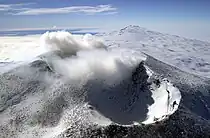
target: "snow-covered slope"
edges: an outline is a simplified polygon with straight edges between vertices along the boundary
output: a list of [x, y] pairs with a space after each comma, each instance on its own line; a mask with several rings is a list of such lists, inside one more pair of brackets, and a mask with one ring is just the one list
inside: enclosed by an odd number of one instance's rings
[[107, 49], [104, 44], [91, 35], [85, 35], [80, 39], [67, 32], [53, 32], [51, 33], [46, 33], [42, 36], [42, 40], [48, 52], [41, 55], [30, 61], [24, 62], [20, 65], [9, 68], [4, 68], [6, 63], [2, 63], [4, 70], [0, 75], [0, 130], [0, 137], [54, 137], [61, 134], [76, 122], [79, 123], [77, 128], [82, 126], [86, 128], [91, 125], [106, 126], [113, 124], [129, 126], [154, 123], [162, 120], [173, 114], [178, 108], [181, 99], [181, 95], [179, 89], [172, 85], [170, 81], [164, 78], [157, 79], [158, 75], [145, 65], [146, 56], [139, 51], [126, 48]]
[[[183, 70], [187, 70], [189, 73], [182, 71], [175, 67], [165, 63], [170, 62], [173, 66], [177, 62], [185, 63], [186, 61], [173, 59], [179, 55], [181, 59], [190, 54], [196, 58], [201, 58], [207, 64], [208, 54], [201, 55], [202, 51], [200, 47], [206, 45], [205, 47], [207, 52], [208, 43], [195, 40], [191, 40], [174, 36], [153, 32], [137, 26], [129, 26], [125, 28], [108, 34], [97, 35], [105, 39], [106, 46], [94, 36], [88, 35], [77, 37], [67, 32], [61, 32], [45, 33], [41, 38], [41, 45], [34, 45], [34, 49], [29, 48], [22, 53], [29, 51], [26, 60], [23, 58], [22, 62], [0, 62], [0, 67], [3, 71], [0, 72], [0, 137], [59, 137], [149, 137], [197, 137], [204, 136], [209, 137], [210, 133], [210, 80], [204, 77], [191, 74], [191, 69], [187, 65], [178, 67]], [[200, 66], [193, 72], [202, 75], [209, 73], [201, 71], [209, 65], [204, 63], [203, 68]], [[4, 52], [6, 57], [16, 60], [16, 56]], [[196, 54], [200, 57], [193, 55], [192, 45], [196, 43], [200, 44], [195, 46]], [[11, 48], [4, 44], [10, 41], [4, 41], [3, 47], [10, 53]], [[22, 47], [18, 44], [12, 51], [27, 48]], [[185, 43], [192, 41], [190, 45], [183, 46]], [[32, 58], [41, 52], [42, 54], [35, 58]], [[196, 65], [196, 61], [192, 61], [192, 66]], [[28, 43], [24, 39], [23, 43]], [[41, 46], [46, 46], [43, 50]], [[163, 62], [155, 58], [160, 58]], [[141, 54], [142, 51], [147, 54]]]
[[113, 47], [129, 47], [133, 49], [139, 50], [156, 58], [166, 63], [177, 67], [185, 71], [196, 74], [206, 77], [210, 77], [210, 43], [202, 41], [192, 39], [188, 39], [183, 37], [166, 34], [161, 33], [152, 31], [142, 28], [138, 26], [134, 26], [130, 25], [118, 31], [115, 31], [108, 33], [98, 35], [105, 39], [106, 45]]

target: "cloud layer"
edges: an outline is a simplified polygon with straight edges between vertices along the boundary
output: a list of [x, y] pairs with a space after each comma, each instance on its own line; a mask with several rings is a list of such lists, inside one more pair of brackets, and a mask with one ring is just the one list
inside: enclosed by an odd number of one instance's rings
[[21, 3], [19, 4], [0, 4], [0, 11], [6, 11], [4, 12], [11, 11], [20, 11], [29, 9], [30, 8], [25, 8], [25, 6], [31, 5], [36, 3]]
[[34, 4], [36, 3], [27, 3], [23, 4], [7, 4], [9, 5], [4, 4], [0, 4], [0, 11], [6, 12], [12, 15], [33, 15], [50, 14], [60, 14], [77, 13], [81, 13], [85, 14], [92, 15], [99, 13], [102, 13], [106, 15], [111, 14], [116, 14], [117, 12], [117, 8], [113, 7], [114, 6], [107, 4], [109, 5], [105, 5], [87, 6], [71, 6], [67, 7], [51, 8], [32, 8], [26, 7], [29, 5]]

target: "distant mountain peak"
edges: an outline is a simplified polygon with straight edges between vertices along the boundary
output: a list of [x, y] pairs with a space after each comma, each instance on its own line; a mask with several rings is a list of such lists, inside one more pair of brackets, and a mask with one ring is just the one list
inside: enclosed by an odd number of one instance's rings
[[139, 26], [137, 25], [131, 25], [127, 26], [124, 28], [119, 31], [121, 32], [133, 32], [146, 31], [147, 29]]
[[146, 28], [138, 26], [139, 25], [129, 25], [124, 28], [125, 29], [146, 29]]

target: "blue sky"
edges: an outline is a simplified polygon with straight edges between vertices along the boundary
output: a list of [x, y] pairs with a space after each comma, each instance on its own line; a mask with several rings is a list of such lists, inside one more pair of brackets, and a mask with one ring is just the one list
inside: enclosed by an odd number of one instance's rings
[[59, 28], [67, 28], [88, 27], [108, 29], [118, 29], [130, 24], [139, 25], [154, 30], [191, 37], [202, 39], [210, 39], [210, 0], [0, 0], [0, 30], [13, 29], [48, 28], [55, 26]]

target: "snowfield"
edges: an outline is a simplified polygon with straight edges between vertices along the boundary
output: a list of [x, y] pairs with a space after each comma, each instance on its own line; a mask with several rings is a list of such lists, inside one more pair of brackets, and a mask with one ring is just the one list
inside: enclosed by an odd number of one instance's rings
[[38, 48], [40, 47], [39, 42], [40, 44], [40, 35], [35, 35], [31, 36], [8, 36], [0, 37], [0, 61], [9, 61], [7, 62], [14, 61], [20, 61], [25, 60], [29, 57], [35, 57], [40, 54], [40, 50]]
[[138, 50], [154, 57], [168, 64], [176, 67], [187, 72], [199, 75], [210, 78], [210, 43], [202, 41], [184, 38], [185, 37], [176, 36], [152, 31], [142, 28], [138, 26], [134, 26], [130, 25], [118, 31], [114, 31], [109, 33], [100, 34], [105, 41], [105, 44], [111, 47], [127, 47]]
[[64, 31], [52, 32], [47, 32], [41, 36], [5, 37], [0, 37], [0, 49], [1, 55], [0, 70], [0, 137], [50, 137], [55, 137], [59, 138], [70, 137], [147, 137], [151, 136], [156, 137], [162, 136], [169, 137], [174, 136], [178, 137], [187, 136], [209, 136], [210, 132], [210, 125], [209, 121], [210, 117], [210, 80], [207, 78], [210, 72], [209, 65], [208, 51], [209, 43], [196, 40], [191, 40], [180, 37], [155, 32], [136, 26], [129, 26], [120, 30], [109, 33], [103, 33], [93, 36], [89, 34], [76, 36]]

